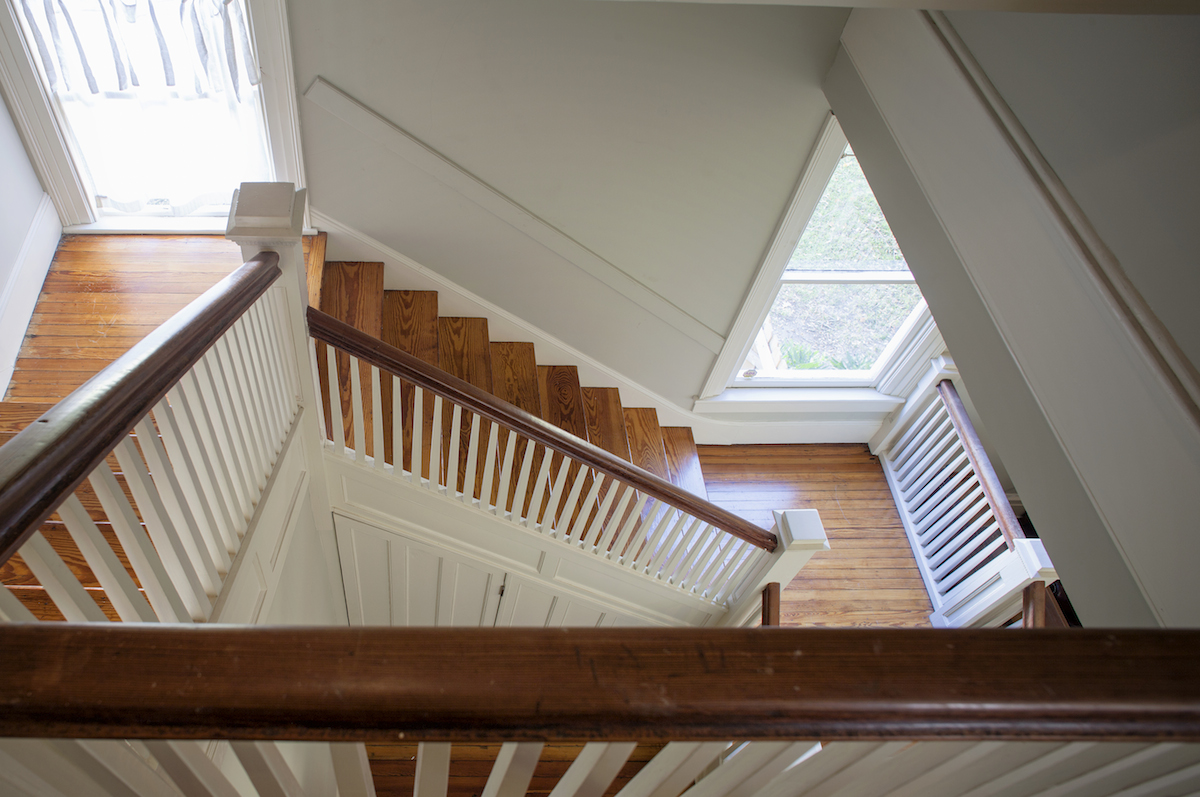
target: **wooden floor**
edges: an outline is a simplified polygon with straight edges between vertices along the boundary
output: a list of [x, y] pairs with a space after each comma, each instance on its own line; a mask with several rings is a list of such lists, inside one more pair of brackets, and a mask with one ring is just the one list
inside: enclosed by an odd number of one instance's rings
[[880, 464], [864, 444], [816, 445], [768, 445], [698, 446], [709, 500], [767, 529], [774, 523], [772, 510], [810, 508], [819, 510], [832, 550], [818, 552], [781, 594], [781, 621], [783, 625], [842, 627], [926, 627], [932, 609]]

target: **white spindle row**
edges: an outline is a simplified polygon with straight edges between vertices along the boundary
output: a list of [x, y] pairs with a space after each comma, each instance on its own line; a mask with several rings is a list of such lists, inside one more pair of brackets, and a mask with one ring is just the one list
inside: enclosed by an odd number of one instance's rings
[[924, 398], [925, 404], [880, 457], [935, 612], [930, 617], [939, 625], [995, 625], [1007, 619], [1012, 598], [1040, 565], [1045, 554], [1037, 540], [1016, 539], [1012, 551], [946, 406], [936, 389], [929, 389]]
[[[330, 426], [327, 441], [333, 452], [360, 464], [562, 542], [624, 568], [719, 604], [726, 601], [743, 578], [756, 570], [768, 553], [576, 460], [485, 419], [443, 397], [376, 368], [326, 346]], [[387, 429], [379, 387], [386, 379], [392, 382], [391, 426]], [[393, 459], [385, 462], [383, 440], [391, 435]], [[369, 394], [363, 387], [362, 370], [370, 374]], [[373, 443], [369, 453], [365, 445], [368, 427]], [[401, 390], [413, 397], [406, 407]], [[312, 353], [315, 362], [317, 348], [313, 340]]]
[[13, 593], [5, 589], [0, 614], [7, 620], [21, 615], [10, 599], [24, 587], [39, 586], [68, 621], [105, 622], [104, 601], [111, 606], [111, 614], [126, 622], [202, 622], [210, 616], [258, 502], [297, 413], [297, 378], [285, 326], [280, 288], [266, 292], [134, 428], [135, 435], [119, 441], [110, 458], [93, 470], [82, 487], [61, 504], [45, 533], [59, 536], [63, 528], [96, 580], [85, 585], [42, 532], [35, 533], [18, 552], [29, 574]]

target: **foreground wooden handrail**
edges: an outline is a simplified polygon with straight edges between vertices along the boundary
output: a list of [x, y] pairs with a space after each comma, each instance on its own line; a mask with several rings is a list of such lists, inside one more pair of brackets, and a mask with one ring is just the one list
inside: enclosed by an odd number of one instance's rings
[[0, 735], [54, 737], [394, 740], [680, 739], [705, 740], [943, 738], [1200, 740], [1200, 631], [995, 630], [661, 629], [460, 629], [28, 624], [0, 627]]
[[980, 439], [953, 384], [947, 379], [938, 383], [937, 388], [951, 420], [962, 442], [965, 451], [978, 479], [1010, 551], [1015, 550], [1015, 540], [1025, 537], [996, 472], [992, 466]]
[[469, 410], [627, 484], [722, 530], [769, 552], [774, 551], [778, 543], [775, 535], [679, 487], [478, 388], [310, 306], [308, 310], [309, 331], [313, 337], [375, 366], [440, 395]]
[[238, 319], [281, 274], [276, 252], [264, 252], [252, 259], [188, 305], [23, 430], [0, 449], [0, 563], [5, 562], [166, 393]]

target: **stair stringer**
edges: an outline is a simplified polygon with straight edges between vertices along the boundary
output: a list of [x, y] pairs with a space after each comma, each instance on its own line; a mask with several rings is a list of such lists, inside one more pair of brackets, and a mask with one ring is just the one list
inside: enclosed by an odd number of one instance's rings
[[[367, 524], [378, 538], [401, 544], [410, 541], [442, 551], [456, 559], [466, 558], [485, 568], [504, 572], [511, 584], [529, 592], [540, 592], [545, 599], [598, 607], [603, 613], [599, 625], [692, 626], [716, 626], [728, 612], [728, 607], [682, 591], [530, 529], [511, 524], [482, 510], [380, 473], [329, 452], [324, 465], [335, 518]], [[374, 576], [361, 577], [354, 563], [353, 542], [344, 524], [338, 525], [338, 546], [352, 625], [355, 602], [397, 586], [376, 583], [389, 569], [380, 567]], [[398, 573], [385, 576], [394, 581]]]

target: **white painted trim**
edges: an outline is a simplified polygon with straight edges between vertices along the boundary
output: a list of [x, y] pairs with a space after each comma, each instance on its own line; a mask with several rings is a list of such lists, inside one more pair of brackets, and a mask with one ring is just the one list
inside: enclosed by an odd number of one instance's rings
[[1053, 220], [1061, 230], [1063, 240], [1073, 248], [1083, 271], [1103, 298], [1110, 313], [1120, 322], [1125, 333], [1140, 351], [1166, 391], [1189, 417], [1196, 430], [1200, 432], [1200, 372], [1178, 345], [1171, 334], [1127, 275], [1117, 257], [1105, 243], [1077, 202], [1043, 156], [1031, 137], [942, 12], [933, 10], [922, 15], [953, 59], [960, 72], [992, 117], [999, 131], [1009, 143]]
[[316, 105], [522, 233], [715, 353], [720, 352], [725, 340], [720, 334], [583, 245], [387, 120], [322, 79], [318, 76], [303, 95]]
[[[298, 189], [306, 188], [298, 106], [286, 3], [282, 0], [247, 0], [248, 17], [262, 78], [260, 88], [276, 182], [290, 182]], [[309, 227], [307, 211], [303, 226]]]
[[707, 414], [766, 412], [776, 413], [802, 411], [836, 413], [856, 412], [887, 414], [903, 404], [903, 399], [883, 394], [869, 387], [835, 387], [816, 389], [799, 389], [788, 387], [776, 388], [734, 388], [726, 390], [716, 397], [698, 400], [695, 404], [695, 411]]
[[[538, 362], [574, 365], [578, 367], [582, 384], [620, 388], [623, 405], [633, 407], [655, 407], [663, 426], [690, 426], [699, 444], [737, 444], [866, 442], [878, 428], [882, 413], [831, 419], [827, 417], [807, 418], [799, 411], [804, 404], [791, 404], [792, 414], [786, 419], [752, 421], [715, 418], [683, 408], [498, 306], [476, 295], [410, 258], [363, 233], [338, 221], [315, 207], [311, 209], [314, 226], [328, 233], [327, 259], [377, 261], [385, 262], [385, 286], [439, 291], [439, 307], [446, 314], [487, 317], [493, 340], [533, 341]], [[811, 391], [795, 390], [795, 394], [810, 392], [815, 400], [826, 388], [816, 388]]]
[[916, 281], [909, 271], [846, 271], [786, 270], [779, 280], [780, 284], [911, 284]]
[[760, 264], [757, 272], [700, 394], [701, 400], [716, 396], [728, 386], [738, 368], [744, 361], [756, 335], [761, 328], [775, 296], [780, 279], [818, 202], [846, 146], [846, 138], [832, 113], [819, 133]]
[[97, 218], [82, 177], [76, 168], [50, 102], [25, 42], [17, 12], [11, 2], [6, 2], [0, 10], [0, 71], [0, 88], [42, 187], [49, 193], [62, 224], [91, 223]]
[[14, 371], [19, 352], [62, 233], [62, 228], [50, 196], [44, 193], [7, 282], [0, 297], [0, 397], [6, 393]]

